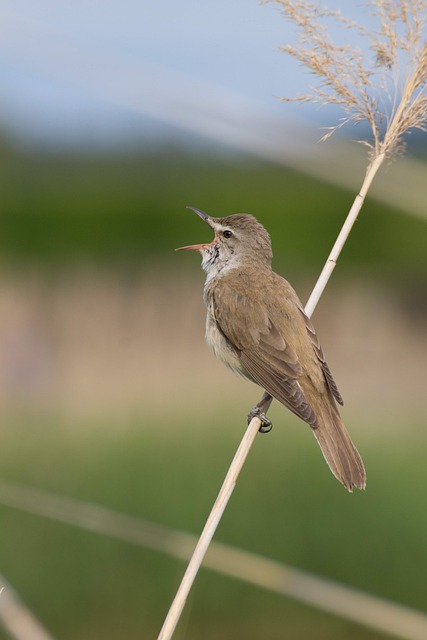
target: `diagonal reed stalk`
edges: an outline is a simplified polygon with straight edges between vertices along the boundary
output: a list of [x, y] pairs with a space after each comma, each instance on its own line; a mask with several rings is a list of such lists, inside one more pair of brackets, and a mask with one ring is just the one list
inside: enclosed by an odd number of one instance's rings
[[[261, 425], [259, 418], [253, 418], [247, 428], [229, 468], [219, 493], [204, 527], [175, 597], [170, 608], [157, 640], [169, 640], [172, 636], [186, 602], [187, 597], [215, 532], [236, 485], [238, 477]], [[370, 165], [360, 191], [356, 197], [345, 222], [310, 297], [305, 309], [306, 313], [310, 317], [314, 311], [332, 272], [341, 251], [362, 206], [366, 195], [373, 180], [384, 159], [384, 154], [380, 154]]]
[[[385, 159], [396, 153], [404, 135], [411, 129], [425, 130], [427, 119], [427, 45], [424, 32], [427, 4], [426, 0], [372, 0], [368, 3], [379, 24], [379, 29], [371, 34], [355, 23], [346, 19], [339, 13], [304, 0], [272, 0], [279, 4], [284, 15], [296, 25], [301, 35], [296, 47], [288, 45], [282, 49], [301, 62], [321, 79], [321, 84], [311, 95], [301, 96], [297, 100], [340, 105], [346, 114], [343, 123], [367, 122], [371, 129], [372, 141], [362, 141], [370, 148], [370, 159], [363, 182], [305, 308], [308, 317], [312, 315], [331, 275], [342, 249], [357, 218], [373, 180]], [[180, 617], [190, 590], [204, 557], [236, 484], [238, 477], [261, 425], [259, 418], [252, 418], [230, 466], [220, 491], [205, 525], [157, 640], [170, 640]], [[345, 45], [337, 46], [331, 39], [323, 21], [335, 18], [345, 29], [355, 29], [359, 34], [369, 38], [368, 50], [373, 56], [373, 62], [365, 59], [363, 51]], [[327, 133], [324, 139], [340, 127], [342, 123]], [[391, 96], [390, 87], [394, 88]]]
[[338, 258], [364, 203], [366, 196], [374, 178], [385, 159], [385, 155], [381, 153], [371, 162], [360, 190], [354, 201], [350, 210], [325, 264], [313, 290], [305, 307], [306, 314], [311, 317], [331, 275], [336, 265]]

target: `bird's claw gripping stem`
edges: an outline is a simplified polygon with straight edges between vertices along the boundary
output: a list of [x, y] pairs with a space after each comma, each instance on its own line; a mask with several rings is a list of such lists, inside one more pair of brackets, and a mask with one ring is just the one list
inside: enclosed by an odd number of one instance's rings
[[258, 406], [254, 406], [250, 411], [248, 415], [248, 425], [255, 416], [261, 421], [261, 425], [258, 432], [263, 434], [268, 433], [272, 430], [272, 423], [261, 410]]

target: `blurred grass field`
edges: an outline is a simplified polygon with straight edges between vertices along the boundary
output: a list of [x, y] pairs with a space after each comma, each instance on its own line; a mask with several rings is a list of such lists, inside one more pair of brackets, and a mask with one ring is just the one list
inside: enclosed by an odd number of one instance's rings
[[[190, 203], [218, 216], [244, 210], [256, 214], [272, 234], [276, 268], [296, 284], [303, 300], [312, 287], [353, 195], [283, 168], [230, 156], [179, 155], [176, 150], [124, 157], [63, 157], [23, 155], [4, 148], [1, 156], [0, 335], [1, 478], [84, 500], [199, 534], [243, 431], [245, 414], [259, 397], [259, 390], [225, 371], [204, 346], [203, 276], [196, 257], [173, 254], [174, 247], [210, 238], [208, 229], [184, 207]], [[425, 223], [368, 201], [314, 319], [332, 369], [346, 401], [344, 418], [366, 462], [368, 490], [350, 497], [331, 476], [308, 429], [279, 406], [272, 406], [273, 433], [258, 438], [215, 538], [425, 611], [427, 600], [425, 580], [427, 515], [424, 505], [426, 430], [425, 389], [427, 256]], [[83, 640], [156, 637], [184, 569], [184, 562], [0, 505], [1, 531], [0, 555], [2, 572], [55, 637]], [[378, 639], [384, 636], [223, 576], [202, 570], [187, 605], [176, 638], [283, 638]]]
[[[427, 477], [418, 431], [413, 427], [403, 436], [394, 424], [388, 425], [389, 437], [375, 433], [356, 437], [369, 471], [368, 491], [350, 496], [332, 479], [308, 430], [277, 408], [273, 433], [257, 441], [217, 535], [217, 539], [424, 610], [427, 593], [423, 568], [427, 559], [425, 540], [427, 517], [419, 492]], [[10, 424], [0, 454], [3, 478], [96, 503], [130, 514], [196, 533], [200, 532], [239, 437], [239, 409], [229, 406], [231, 427], [218, 429], [211, 416], [201, 430], [162, 422], [148, 413], [120, 426], [93, 422], [74, 431], [49, 418]], [[155, 637], [184, 568], [184, 563], [165, 556], [9, 508], [2, 508], [2, 569], [56, 638], [80, 638]], [[315, 627], [319, 638], [381, 638], [378, 634], [256, 588], [203, 570], [191, 595], [178, 638], [292, 637], [307, 638]]]

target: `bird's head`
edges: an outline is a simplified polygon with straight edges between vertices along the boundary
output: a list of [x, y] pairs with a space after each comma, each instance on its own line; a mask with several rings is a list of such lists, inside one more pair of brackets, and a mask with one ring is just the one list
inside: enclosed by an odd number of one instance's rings
[[212, 217], [196, 208], [189, 207], [213, 229], [215, 236], [211, 243], [198, 244], [182, 247], [176, 250], [198, 250], [202, 256], [202, 268], [208, 272], [212, 270], [219, 272], [225, 268], [229, 269], [239, 267], [245, 264], [270, 266], [272, 257], [271, 241], [268, 233], [262, 225], [250, 214], [235, 214], [220, 218]]

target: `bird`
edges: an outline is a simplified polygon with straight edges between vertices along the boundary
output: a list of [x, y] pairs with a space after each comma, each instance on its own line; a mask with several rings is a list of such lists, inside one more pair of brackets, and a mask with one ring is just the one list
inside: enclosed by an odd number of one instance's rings
[[328, 365], [314, 328], [297, 294], [289, 282], [272, 270], [272, 248], [270, 236], [262, 224], [251, 214], [239, 213], [221, 217], [213, 217], [194, 207], [189, 207], [215, 232], [212, 242], [179, 247], [177, 251], [190, 250], [199, 251], [202, 257], [202, 267], [205, 272], [204, 299], [207, 311], [205, 340], [216, 357], [234, 372], [255, 383], [265, 390], [262, 399], [249, 411], [248, 422], [256, 415], [261, 421], [260, 431], [265, 432], [271, 430], [271, 421], [265, 416], [273, 398], [308, 424], [333, 475], [352, 493], [353, 488], [364, 489], [366, 485], [366, 472], [361, 456], [350, 438], [337, 407], [344, 403]]

